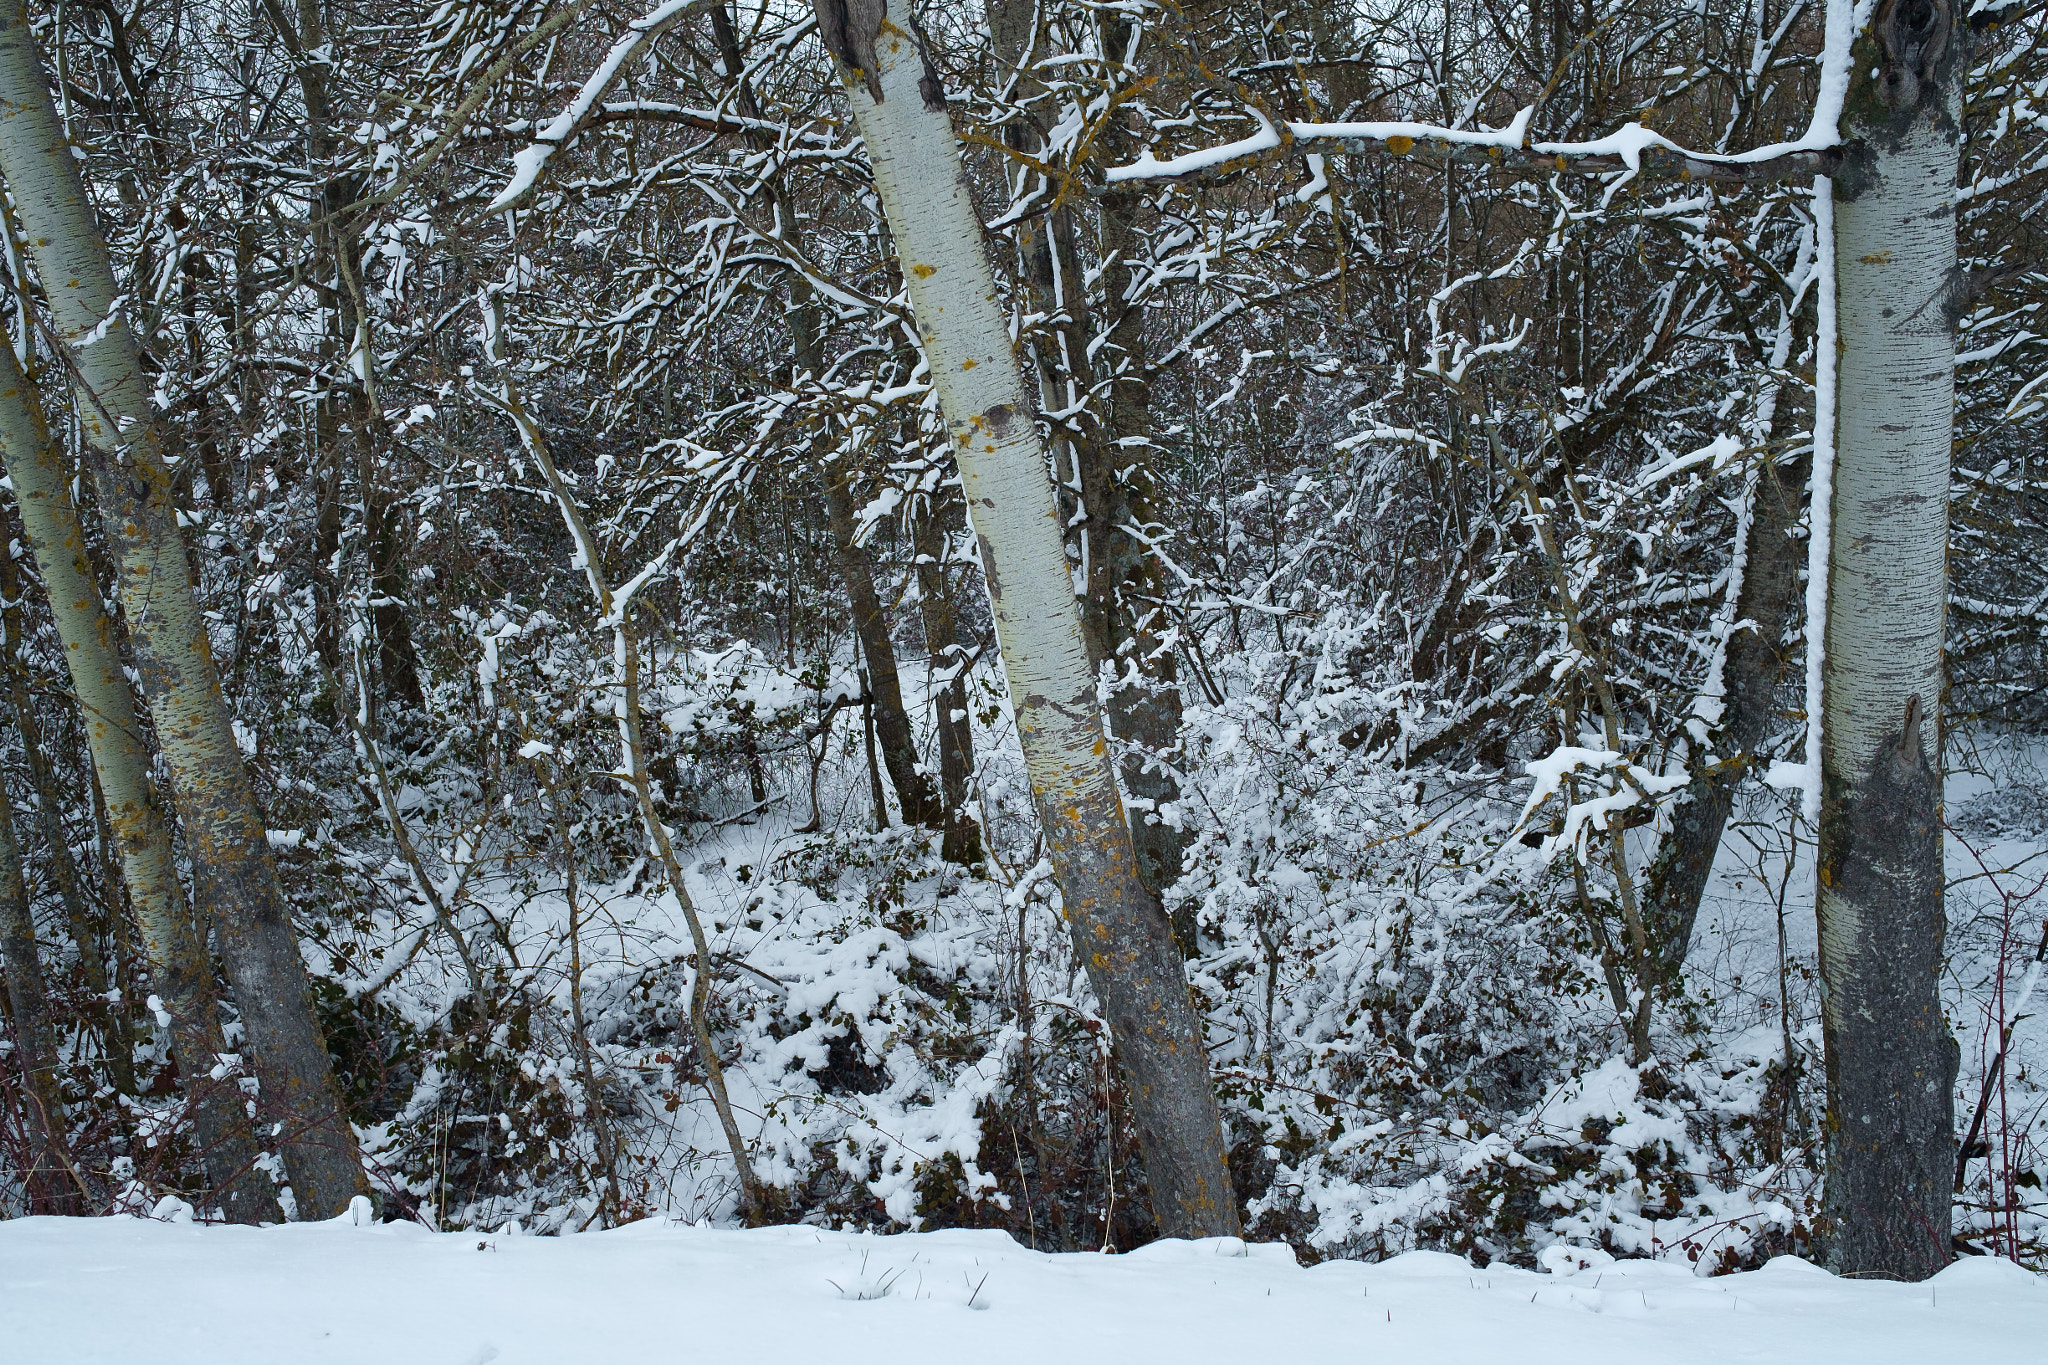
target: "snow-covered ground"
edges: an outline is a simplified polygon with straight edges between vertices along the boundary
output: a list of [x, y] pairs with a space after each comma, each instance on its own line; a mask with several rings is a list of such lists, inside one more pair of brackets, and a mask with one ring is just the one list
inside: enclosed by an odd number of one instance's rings
[[326, 1223], [256, 1230], [131, 1218], [29, 1219], [0, 1223], [0, 1359], [15, 1365], [360, 1363], [364, 1365], [511, 1365], [742, 1360], [750, 1362], [1099, 1361], [1141, 1365], [1218, 1361], [1516, 1362], [1831, 1362], [2019, 1361], [2038, 1357], [2048, 1281], [2003, 1261], [1971, 1258], [1922, 1285], [1843, 1281], [1788, 1257], [1755, 1272], [1705, 1279], [1667, 1262], [1561, 1265], [1556, 1273], [1473, 1267], [1448, 1254], [1412, 1253], [1378, 1264], [1335, 1262], [1301, 1270], [1285, 1247], [1222, 1241], [1157, 1243], [1124, 1256], [1038, 1254], [993, 1231], [869, 1236], [797, 1226], [744, 1232], [644, 1222], [613, 1231], [564, 1237], [430, 1233], [418, 1225]]

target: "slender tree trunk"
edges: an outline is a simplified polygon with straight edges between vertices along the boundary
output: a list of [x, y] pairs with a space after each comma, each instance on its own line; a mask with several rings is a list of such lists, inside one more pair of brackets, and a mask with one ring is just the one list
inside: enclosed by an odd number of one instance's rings
[[983, 856], [979, 826], [967, 812], [974, 766], [971, 720], [968, 714], [967, 660], [960, 650], [958, 618], [947, 568], [953, 519], [964, 512], [956, 489], [944, 486], [933, 493], [924, 515], [917, 520], [914, 542], [918, 566], [921, 622], [931, 670], [948, 670], [952, 673], [933, 698], [945, 832], [941, 852], [949, 862], [968, 867], [979, 865]]
[[[1157, 891], [1178, 879], [1189, 835], [1160, 817], [1161, 808], [1180, 799], [1178, 779], [1163, 760], [1178, 750], [1183, 704], [1175, 652], [1165, 645], [1162, 611], [1164, 576], [1159, 555], [1121, 529], [1127, 526], [1156, 527], [1152, 395], [1145, 306], [1128, 297], [1145, 234], [1146, 197], [1141, 186], [1131, 185], [1106, 193], [1101, 200], [1101, 247], [1108, 269], [1106, 340], [1098, 352], [1099, 374], [1108, 381], [1110, 439], [1103, 444], [1114, 479], [1092, 478], [1084, 469], [1084, 487], [1092, 481], [1113, 492], [1099, 515], [1110, 528], [1107, 572], [1116, 586], [1121, 630], [1105, 651], [1113, 657], [1134, 659], [1139, 675], [1111, 692], [1113, 730], [1133, 748], [1121, 769], [1127, 791], [1153, 804], [1133, 832], [1141, 873]], [[1129, 153], [1130, 132], [1120, 124], [1105, 131], [1105, 150], [1122, 162]], [[1126, 19], [1115, 41], [1127, 43], [1135, 22]], [[1184, 947], [1193, 950], [1192, 922], [1182, 925]]]
[[[1178, 777], [1168, 764], [1178, 749], [1182, 710], [1176, 658], [1162, 631], [1163, 576], [1157, 555], [1127, 529], [1157, 526], [1151, 496], [1153, 485], [1150, 388], [1145, 378], [1144, 309], [1112, 292], [1116, 313], [1100, 355], [1111, 373], [1109, 426], [1098, 439], [1082, 444], [1078, 464], [1087, 517], [1089, 588], [1083, 614], [1098, 662], [1107, 662], [1117, 677], [1108, 697], [1112, 734], [1126, 746], [1120, 770], [1126, 792], [1143, 804], [1143, 815], [1132, 822], [1140, 875], [1157, 895], [1179, 878], [1188, 835], [1162, 817], [1162, 809], [1180, 800]], [[1116, 256], [1112, 279], [1124, 283], [1138, 240], [1132, 218], [1137, 199], [1107, 196], [1103, 207], [1105, 251]], [[1193, 951], [1192, 932], [1183, 937], [1183, 947]]]
[[[870, 713], [878, 747], [906, 821], [935, 829], [943, 828], [943, 811], [929, 777], [918, 767], [916, 742], [902, 698], [899, 672], [887, 616], [874, 583], [872, 567], [865, 549], [857, 543], [853, 502], [844, 470], [826, 470], [828, 516], [841, 578], [849, 594], [854, 623], [866, 661]], [[877, 811], [877, 823], [886, 822], [886, 806]]]
[[[1143, 883], [1114, 775], [1042, 439], [997, 292], [936, 74], [928, 74], [915, 38], [885, 19], [873, 34], [848, 30], [846, 8], [821, 0], [820, 13], [873, 167], [974, 521], [1033, 794], [1075, 939], [1109, 1023], [1128, 1090], [1158, 1225], [1170, 1236], [1234, 1235], [1241, 1227], [1198, 1019], [1190, 1002], [1182, 962], [1157, 898]], [[852, 68], [865, 59], [879, 102]]]
[[[516, 426], [522, 445], [539, 463], [575, 544], [600, 620], [613, 630], [615, 698], [614, 709], [624, 774], [632, 789], [649, 849], [655, 854], [691, 936], [695, 962], [687, 1017], [705, 1075], [705, 1086], [735, 1165], [742, 1214], [751, 1225], [770, 1223], [780, 1205], [777, 1190], [758, 1179], [739, 1128], [709, 1020], [710, 990], [715, 959], [666, 826], [657, 811], [648, 774], [642, 728], [639, 647], [631, 616], [633, 601], [617, 599], [604, 567], [603, 550], [559, 472], [542, 433], [521, 401], [502, 347], [503, 318], [493, 314], [491, 361], [499, 368], [499, 387], [491, 396]], [[486, 304], [496, 310], [499, 301], [493, 296]]]
[[[22, 586], [11, 555], [0, 552], [0, 635], [7, 694], [19, 730], [35, 796], [37, 821], [46, 848], [46, 873], [57, 892], [79, 954], [80, 969], [91, 997], [84, 1007], [100, 1039], [110, 1078], [119, 1094], [136, 1095], [131, 1043], [121, 1016], [109, 998], [109, 983], [100, 947], [101, 934], [86, 899], [78, 866], [71, 852], [62, 819], [63, 802], [34, 709], [23, 651], [24, 633], [21, 617]], [[0, 367], [0, 384], [7, 382], [7, 371]]]
[[[378, 643], [377, 677], [386, 697], [419, 711], [426, 707], [419, 662], [406, 604], [408, 586], [401, 529], [390, 499], [377, 488], [374, 478], [366, 487], [366, 540], [370, 555], [371, 621]], [[359, 438], [367, 447], [374, 439], [373, 429], [382, 423], [370, 418], [361, 425]], [[365, 460], [366, 469], [374, 469], [374, 461]]]
[[0, 169], [14, 195], [56, 328], [74, 369], [78, 405], [142, 683], [222, 951], [266, 1101], [284, 1120], [283, 1148], [299, 1211], [305, 1217], [333, 1217], [367, 1189], [249, 775], [239, 749], [192, 586], [150, 394], [135, 339], [125, 324], [106, 246], [97, 235], [92, 206], [54, 110], [22, 0], [0, 3]]
[[1937, 984], [1945, 931], [1940, 779], [1946, 541], [1953, 412], [1953, 292], [1956, 286], [1955, 194], [1960, 162], [1961, 88], [1969, 37], [1951, 0], [1885, 0], [1851, 53], [1852, 79], [1842, 126], [1847, 155], [1831, 186], [1838, 363], [1833, 409], [1834, 463], [1825, 637], [1818, 910], [1828, 1102], [1823, 1227], [1827, 1262], [1838, 1274], [1923, 1279], [1949, 1261], [1954, 1157], [1952, 1090], [1959, 1054], [1941, 1013]]
[[[827, 509], [835, 555], [850, 601], [857, 635], [866, 658], [869, 742], [878, 746], [906, 820], [930, 828], [945, 828], [947, 810], [918, 761], [915, 733], [902, 700], [899, 671], [885, 611], [875, 587], [871, 561], [856, 539], [851, 469], [825, 469]], [[817, 376], [824, 370], [816, 302], [807, 284], [793, 280], [788, 317], [797, 371]], [[758, 119], [760, 111], [752, 88], [742, 75], [745, 66], [728, 10], [723, 4], [710, 10], [713, 38], [743, 114]], [[802, 250], [801, 230], [796, 214], [786, 212], [778, 182], [765, 186], [768, 205], [792, 247]], [[877, 826], [887, 826], [886, 804], [876, 800]]]
[[254, 1168], [257, 1148], [236, 1089], [205, 1083], [226, 1048], [202, 934], [197, 929], [174, 863], [169, 824], [150, 783], [150, 761], [114, 630], [86, 556], [84, 530], [72, 499], [69, 463], [50, 436], [38, 392], [18, 367], [13, 348], [0, 337], [0, 448], [52, 610], [85, 729], [97, 786], [160, 1008], [170, 1019], [171, 1046], [192, 1099], [194, 1120], [208, 1180], [232, 1222], [278, 1221], [282, 1217], [268, 1178]]
[[1803, 453], [1779, 466], [1766, 461], [1758, 472], [1750, 523], [1744, 542], [1744, 574], [1733, 615], [1739, 626], [1726, 643], [1722, 678], [1725, 709], [1712, 739], [1713, 764], [1699, 763], [1669, 830], [1645, 875], [1644, 917], [1658, 973], [1673, 980], [1686, 960], [1704, 892], [1739, 785], [1754, 766], [1757, 748], [1768, 736], [1789, 654], [1784, 637], [1799, 608], [1804, 544], [1791, 536], [1797, 528], [1811, 453]]
[[35, 1148], [32, 1166], [23, 1176], [31, 1212], [74, 1215], [84, 1212], [68, 1149], [68, 1123], [57, 1070], [60, 1060], [52, 1031], [48, 997], [36, 946], [31, 908], [14, 825], [14, 811], [4, 789], [0, 787], [0, 955], [4, 955], [5, 983], [12, 1013], [17, 1059], [22, 1073], [28, 1134]]
[[570, 952], [569, 987], [572, 1036], [594, 1138], [595, 1154], [606, 1185], [599, 1211], [608, 1226], [616, 1226], [622, 1217], [624, 1205], [618, 1174], [618, 1145], [595, 1067], [582, 996], [581, 917], [579, 901], [578, 853], [567, 804], [553, 775], [552, 762], [542, 757], [535, 765], [562, 860], [565, 902], [568, 914], [566, 933]]
[[[389, 497], [381, 486], [376, 458], [387, 428], [374, 397], [374, 353], [361, 282], [358, 218], [347, 209], [365, 192], [362, 179], [336, 165], [335, 108], [328, 75], [333, 61], [321, 0], [296, 0], [296, 28], [277, 0], [263, 0], [274, 30], [297, 71], [304, 111], [307, 162], [318, 179], [318, 192], [311, 197], [314, 287], [328, 325], [322, 332], [322, 363], [331, 387], [344, 356], [353, 357], [357, 382], [347, 398], [349, 432], [356, 448], [371, 627], [378, 641], [375, 676], [381, 695], [418, 710], [424, 706], [419, 663], [406, 608], [407, 579]], [[319, 572], [329, 576], [326, 612], [318, 638], [331, 641], [329, 666], [338, 666], [341, 590], [333, 567], [342, 523], [339, 392], [329, 386], [320, 402], [320, 449], [333, 473], [322, 489]]]

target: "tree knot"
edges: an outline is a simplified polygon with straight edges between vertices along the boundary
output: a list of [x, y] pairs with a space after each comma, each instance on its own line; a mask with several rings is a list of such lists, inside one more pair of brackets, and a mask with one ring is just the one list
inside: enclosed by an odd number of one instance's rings
[[1877, 84], [1879, 98], [1891, 109], [1907, 109], [1919, 105], [1923, 84], [1929, 82], [1946, 52], [1953, 22], [1951, 0], [1882, 0], [1873, 29], [1885, 59]]
[[862, 76], [873, 100], [878, 104], [884, 101], [877, 67], [876, 41], [887, 12], [887, 0], [813, 0], [821, 41], [833, 57]]
[[1927, 769], [1927, 763], [1921, 736], [1923, 709], [1921, 695], [1915, 692], [1907, 702], [1895, 758], [1902, 767], [1915, 770]]

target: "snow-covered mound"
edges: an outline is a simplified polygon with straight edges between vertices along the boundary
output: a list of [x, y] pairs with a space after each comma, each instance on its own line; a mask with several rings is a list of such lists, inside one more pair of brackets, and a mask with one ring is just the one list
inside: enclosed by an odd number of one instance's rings
[[1947, 1359], [2024, 1360], [2038, 1352], [2048, 1281], [2000, 1260], [1966, 1259], [1924, 1285], [1842, 1281], [1790, 1257], [1750, 1273], [1703, 1279], [1667, 1262], [1607, 1262], [1599, 1252], [1554, 1256], [1548, 1273], [1473, 1267], [1450, 1255], [1415, 1252], [1378, 1264], [1335, 1262], [1301, 1270], [1283, 1245], [1164, 1241], [1123, 1256], [1036, 1254], [996, 1231], [867, 1236], [798, 1226], [741, 1232], [643, 1222], [614, 1231], [565, 1237], [431, 1233], [416, 1225], [329, 1223], [258, 1230], [128, 1218], [31, 1218], [0, 1223], [0, 1359], [25, 1365], [124, 1363], [439, 1365], [629, 1365], [640, 1361], [863, 1362], [1113, 1360], [1133, 1365], [1277, 1361], [1494, 1362], [1856, 1362], [1867, 1365]]

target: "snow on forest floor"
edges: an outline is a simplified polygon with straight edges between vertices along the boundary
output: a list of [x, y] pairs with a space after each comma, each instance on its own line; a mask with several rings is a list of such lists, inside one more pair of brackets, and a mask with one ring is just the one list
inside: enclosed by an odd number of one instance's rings
[[457, 1365], [704, 1360], [875, 1362], [1114, 1360], [1135, 1365], [1221, 1361], [1515, 1362], [1519, 1365], [1610, 1359], [1666, 1362], [1913, 1362], [1956, 1357], [1996, 1361], [2037, 1358], [2048, 1280], [1996, 1259], [1964, 1259], [1924, 1285], [1843, 1281], [1789, 1257], [1749, 1273], [1702, 1279], [1671, 1263], [1632, 1261], [1545, 1273], [1471, 1266], [1450, 1255], [1416, 1252], [1377, 1264], [1335, 1262], [1301, 1270], [1286, 1247], [1222, 1240], [1156, 1243], [1124, 1256], [1036, 1254], [996, 1231], [875, 1236], [798, 1227], [742, 1231], [641, 1222], [618, 1230], [564, 1237], [432, 1233], [415, 1224], [355, 1226], [347, 1222], [254, 1229], [125, 1218], [29, 1218], [0, 1223], [0, 1359], [30, 1365], [149, 1361], [149, 1365], [361, 1362], [365, 1365]]

